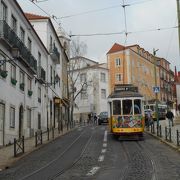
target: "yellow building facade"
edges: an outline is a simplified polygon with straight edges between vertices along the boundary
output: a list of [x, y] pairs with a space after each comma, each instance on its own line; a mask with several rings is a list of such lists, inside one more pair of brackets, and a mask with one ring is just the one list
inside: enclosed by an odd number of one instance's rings
[[[126, 46], [126, 47], [119, 44], [115, 43], [109, 51], [108, 50], [107, 56], [107, 60], [109, 72], [109, 90], [110, 94], [114, 89], [115, 84], [132, 84], [138, 87], [139, 91], [144, 97], [146, 102], [152, 101], [156, 99], [153, 89], [154, 86], [160, 86], [159, 69], [160, 68], [156, 65], [157, 63], [156, 59], [157, 60], [153, 55], [146, 51], [138, 45]], [[160, 101], [160, 93], [158, 93], [158, 98]], [[155, 81], [156, 78], [156, 83]]]

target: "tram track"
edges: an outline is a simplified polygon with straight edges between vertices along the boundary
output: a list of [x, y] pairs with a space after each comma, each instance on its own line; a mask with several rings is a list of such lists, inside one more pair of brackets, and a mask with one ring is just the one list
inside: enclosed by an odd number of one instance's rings
[[155, 165], [154, 161], [150, 158], [150, 156], [144, 148], [140, 143], [139, 141], [122, 141], [121, 143], [123, 151], [124, 151], [128, 161], [128, 164], [126, 168], [123, 173], [121, 180], [126, 180], [133, 179], [144, 180], [149, 179], [153, 180], [157, 180], [157, 179], [155, 171]]
[[[21, 180], [26, 180], [31, 179], [31, 178], [36, 176], [37, 173], [38, 175], [42, 171], [51, 166], [55, 163], [61, 160], [66, 153], [79, 141], [81, 140], [81, 136], [82, 138], [85, 134], [86, 133], [88, 134], [87, 130], [88, 129], [84, 130], [72, 141], [70, 145], [65, 148], [65, 149], [61, 154], [51, 161], [50, 161], [44, 166], [36, 170], [20, 179]], [[90, 135], [88, 137], [85, 144], [82, 144], [82, 147], [84, 148], [81, 148], [82, 150], [79, 156], [70, 164], [66, 167], [63, 168], [59, 171], [52, 175], [53, 176], [48, 177], [48, 180], [53, 180], [55, 179], [64, 173], [69, 170], [76, 165], [79, 160], [80, 160], [87, 148], [89, 144], [90, 143], [94, 133], [94, 131], [92, 131]], [[91, 126], [90, 128], [92, 128]]]
[[54, 180], [58, 177], [65, 173], [71, 169], [80, 161], [84, 154], [86, 150], [92, 139], [93, 135], [93, 133], [91, 133], [91, 135], [87, 142], [82, 150], [81, 154], [80, 154], [70, 166], [65, 168], [57, 173], [53, 176], [47, 179], [50, 180]]

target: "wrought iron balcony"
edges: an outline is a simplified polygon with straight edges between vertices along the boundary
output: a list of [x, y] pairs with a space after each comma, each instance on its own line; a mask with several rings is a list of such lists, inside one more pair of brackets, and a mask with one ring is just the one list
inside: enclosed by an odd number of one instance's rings
[[15, 58], [19, 59], [20, 60], [27, 66], [32, 70], [32, 72], [36, 74], [37, 70], [37, 61], [33, 56], [29, 50], [25, 45], [20, 39], [17, 35], [11, 28], [4, 20], [0, 20], [0, 41], [2, 41], [11, 48], [12, 53], [14, 48], [18, 50], [18, 53]]
[[60, 58], [60, 54], [56, 46], [51, 46], [50, 49], [50, 54], [55, 63], [58, 64], [60, 63], [59, 58]]
[[38, 77], [39, 81], [42, 81], [40, 82], [45, 83], [46, 79], [46, 73], [44, 69], [40, 66], [38, 66]]

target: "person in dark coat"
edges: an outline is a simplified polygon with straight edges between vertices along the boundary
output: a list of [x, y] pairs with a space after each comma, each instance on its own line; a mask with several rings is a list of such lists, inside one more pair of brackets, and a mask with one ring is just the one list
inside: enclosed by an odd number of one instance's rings
[[170, 126], [170, 121], [172, 123], [172, 127], [173, 125], [174, 114], [169, 110], [168, 110], [166, 114], [166, 116], [169, 122], [169, 128]]

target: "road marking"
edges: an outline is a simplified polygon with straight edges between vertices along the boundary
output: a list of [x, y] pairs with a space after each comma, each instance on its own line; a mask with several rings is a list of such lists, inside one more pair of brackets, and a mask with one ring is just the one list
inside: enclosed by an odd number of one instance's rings
[[104, 142], [107, 142], [107, 129], [104, 133]]
[[89, 176], [93, 176], [100, 168], [101, 167], [94, 167], [85, 175]]
[[106, 149], [102, 149], [101, 153], [105, 153], [106, 151]]
[[100, 155], [98, 159], [99, 163], [100, 162], [104, 161], [104, 155]]
[[107, 143], [103, 143], [103, 147], [107, 147]]

